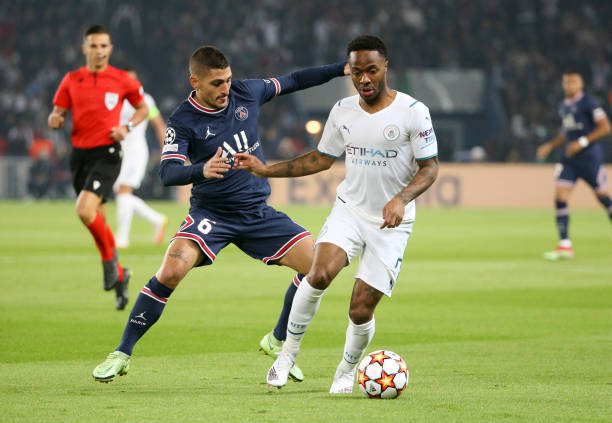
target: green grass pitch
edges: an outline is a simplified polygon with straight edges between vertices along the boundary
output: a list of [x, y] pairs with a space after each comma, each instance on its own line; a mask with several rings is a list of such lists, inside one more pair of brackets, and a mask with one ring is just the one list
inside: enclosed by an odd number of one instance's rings
[[[414, 233], [407, 247], [402, 272], [392, 299], [383, 299], [377, 311], [377, 331], [369, 350], [387, 348], [404, 356], [410, 372], [410, 385], [398, 400], [368, 400], [357, 390], [350, 396], [329, 396], [328, 391], [335, 367], [341, 358], [354, 265], [344, 270], [330, 287], [304, 340], [299, 362], [307, 378], [302, 384], [290, 382], [281, 390], [269, 390], [264, 379], [272, 360], [257, 351], [259, 339], [274, 326], [292, 270], [265, 266], [230, 246], [221, 253], [213, 266], [193, 270], [169, 301], [162, 318], [136, 346], [129, 374], [107, 385], [94, 382], [90, 373], [117, 345], [136, 293], [158, 269], [165, 247], [150, 244], [151, 228], [135, 218], [131, 247], [120, 255], [122, 263], [133, 270], [128, 311], [114, 311], [113, 294], [102, 292], [99, 257], [89, 233], [79, 224], [71, 202], [32, 203], [0, 202], [0, 421], [12, 422], [446, 422], [611, 422], [612, 405], [612, 227], [602, 210], [573, 210], [571, 230], [577, 257], [572, 261], [553, 263], [542, 261], [541, 253], [555, 246], [553, 209], [522, 211], [438, 209], [419, 208]], [[282, 209], [317, 234], [329, 209], [298, 206]], [[154, 204], [170, 217], [172, 231], [180, 224], [187, 207], [169, 203]], [[114, 228], [114, 205], [109, 205], [109, 219]]]

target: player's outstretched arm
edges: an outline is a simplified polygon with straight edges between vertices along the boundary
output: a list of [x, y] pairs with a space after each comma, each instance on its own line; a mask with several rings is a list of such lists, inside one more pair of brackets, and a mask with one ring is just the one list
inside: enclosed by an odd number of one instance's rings
[[53, 110], [48, 117], [48, 126], [53, 129], [59, 129], [63, 127], [65, 121], [65, 117], [67, 112], [67, 109], [58, 106], [54, 106]]
[[437, 177], [439, 165], [437, 156], [426, 160], [417, 160], [419, 169], [409, 184], [384, 206], [382, 213], [384, 221], [380, 228], [382, 229], [386, 227], [393, 228], [401, 224], [404, 215], [405, 207], [408, 203], [416, 198], [433, 184]]
[[279, 95], [281, 95], [323, 84], [336, 77], [344, 76], [349, 74], [348, 65], [346, 61], [326, 65], [307, 68], [293, 72], [287, 75], [282, 76], [277, 79], [280, 85], [280, 91]]
[[234, 154], [234, 167], [242, 170], [246, 170], [258, 177], [298, 177], [312, 174], [329, 169], [336, 159], [335, 157], [331, 157], [323, 154], [316, 149], [308, 153], [291, 160], [281, 162], [271, 165], [267, 165], [263, 163], [255, 156], [244, 153], [238, 153]]

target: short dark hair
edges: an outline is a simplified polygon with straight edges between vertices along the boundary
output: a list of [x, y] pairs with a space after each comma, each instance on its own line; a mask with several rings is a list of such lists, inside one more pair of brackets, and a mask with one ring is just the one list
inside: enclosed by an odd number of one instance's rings
[[98, 24], [90, 26], [86, 29], [84, 33], [84, 37], [86, 37], [92, 34], [108, 34], [110, 37], [110, 32], [103, 26]]
[[202, 46], [195, 50], [192, 54], [189, 61], [189, 70], [191, 75], [202, 75], [206, 68], [219, 69], [224, 69], [230, 66], [228, 59], [220, 50], [213, 46]]
[[581, 70], [574, 68], [567, 68], [563, 70], [562, 75], [565, 75], [576, 74], [582, 77], [583, 76], [583, 72]]
[[348, 43], [347, 48], [347, 56], [349, 56], [351, 52], [355, 51], [364, 50], [378, 51], [381, 55], [387, 58], [387, 48], [382, 39], [375, 35], [369, 34], [365, 34], [356, 37]]

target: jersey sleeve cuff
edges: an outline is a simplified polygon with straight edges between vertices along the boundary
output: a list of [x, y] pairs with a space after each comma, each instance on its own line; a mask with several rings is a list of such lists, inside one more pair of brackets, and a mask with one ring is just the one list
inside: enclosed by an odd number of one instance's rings
[[420, 158], [416, 158], [416, 157], [414, 158], [418, 161], [427, 160], [438, 156], [437, 152], [436, 154], [431, 155], [426, 157]]
[[192, 165], [191, 168], [191, 180], [194, 184], [195, 183], [203, 182], [206, 178], [204, 177], [203, 170], [205, 163], [197, 163], [199, 164]]
[[328, 157], [334, 158], [338, 158], [340, 156], [336, 156], [322, 151], [318, 148], [317, 147], [317, 151], [321, 154]]

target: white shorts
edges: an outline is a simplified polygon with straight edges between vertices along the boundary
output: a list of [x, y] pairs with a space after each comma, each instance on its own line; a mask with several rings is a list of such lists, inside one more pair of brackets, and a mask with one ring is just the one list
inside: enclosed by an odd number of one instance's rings
[[316, 241], [315, 245], [323, 242], [335, 244], [346, 252], [349, 262], [358, 255], [361, 255], [357, 272], [355, 276], [386, 295], [390, 297], [400, 272], [404, 251], [412, 230], [413, 223], [403, 229], [388, 228], [382, 229], [353, 212], [345, 205], [337, 200]]
[[140, 186], [145, 175], [147, 167], [149, 154], [148, 148], [146, 144], [138, 143], [122, 144], [123, 156], [122, 163], [119, 175], [113, 187], [116, 192], [120, 185], [130, 186], [134, 189], [138, 189]]

